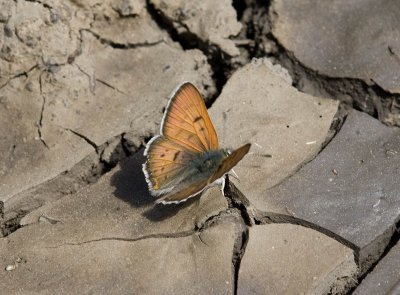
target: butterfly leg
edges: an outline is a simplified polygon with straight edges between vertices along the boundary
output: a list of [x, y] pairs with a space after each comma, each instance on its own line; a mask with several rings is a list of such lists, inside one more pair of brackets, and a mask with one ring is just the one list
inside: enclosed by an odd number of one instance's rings
[[224, 196], [225, 180], [225, 175], [220, 178], [219, 178], [212, 183], [207, 187], [207, 189], [214, 186], [220, 186], [221, 184], [221, 191]]
[[232, 174], [237, 178], [235, 179], [239, 180], [239, 178], [235, 171], [233, 170], [235, 169], [231, 169], [230, 172], [232, 172]]
[[224, 190], [226, 182], [226, 179], [224, 175], [221, 179], [222, 179], [221, 182], [221, 192], [223, 195], [224, 197]]
[[238, 176], [234, 170], [232, 169], [227, 173], [230, 177], [231, 176], [237, 180], [239, 183], [240, 181], [240, 180]]

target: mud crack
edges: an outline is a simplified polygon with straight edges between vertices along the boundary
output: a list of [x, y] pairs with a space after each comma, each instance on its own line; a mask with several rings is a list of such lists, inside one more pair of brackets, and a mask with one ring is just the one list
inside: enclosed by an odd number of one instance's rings
[[40, 65], [36, 64], [27, 70], [20, 73], [18, 73], [7, 79], [7, 80], [4, 84], [0, 85], [0, 89], [4, 88], [6, 86], [14, 79], [21, 78], [19, 77], [25, 76], [23, 77], [28, 77], [29, 73], [30, 73], [34, 70], [38, 68], [39, 66]]
[[20, 228], [21, 228], [20, 222], [21, 220], [28, 212], [24, 210], [16, 210], [18, 211], [8, 212], [2, 215], [6, 221], [2, 221], [0, 225], [0, 237], [6, 237]]
[[82, 29], [82, 31], [85, 31], [90, 33], [91, 34], [103, 44], [109, 45], [113, 48], [118, 49], [132, 49], [144, 47], [151, 47], [159, 44], [164, 42], [166, 42], [162, 39], [152, 42], [145, 42], [139, 43], [141, 42], [135, 43], [120, 43], [112, 41], [112, 40], [101, 37], [100, 35], [90, 29]]
[[[210, 217], [202, 223], [198, 225], [195, 225], [193, 229], [188, 230], [174, 233], [159, 233], [139, 236], [134, 238], [118, 237], [106, 237], [78, 242], [70, 242], [64, 243], [60, 245], [54, 246], [48, 246], [45, 248], [59, 248], [65, 246], [78, 246], [86, 244], [109, 241], [134, 242], [147, 239], [160, 239], [158, 238], [166, 239], [186, 237], [196, 234], [200, 235], [204, 231], [214, 226], [224, 222], [228, 222], [235, 218], [236, 221], [236, 216], [233, 212], [228, 209], [220, 212]], [[54, 224], [62, 221], [51, 219], [53, 225]]]
[[115, 241], [130, 242], [134, 242], [147, 239], [157, 239], [161, 238], [166, 239], [175, 238], [186, 237], [191, 235], [195, 233], [194, 229], [193, 230], [186, 231], [175, 233], [163, 233], [146, 235], [135, 238], [113, 237], [107, 237], [96, 239], [79, 242], [71, 242], [65, 243], [61, 245], [55, 246], [48, 246], [44, 248], [58, 248], [66, 246], [78, 246], [86, 244], [101, 242], [106, 241]]
[[42, 135], [43, 119], [45, 108], [46, 102], [46, 98], [42, 90], [42, 76], [43, 72], [42, 72], [39, 77], [39, 86], [40, 92], [42, 99], [42, 104], [39, 119], [37, 124], [37, 128], [38, 136], [40, 140], [47, 149], [49, 149], [49, 147], [44, 139]]
[[[388, 125], [400, 126], [400, 94], [387, 91], [381, 87], [374, 81], [365, 81], [361, 79], [353, 78], [330, 77], [322, 74], [315, 70], [309, 68], [296, 58], [294, 54], [288, 50], [283, 46], [272, 32], [275, 14], [271, 7], [271, 1], [264, 2], [257, 0], [243, 1], [245, 0], [235, 0], [233, 5], [237, 11], [237, 15], [243, 26], [240, 36], [244, 39], [254, 40], [253, 44], [246, 47], [250, 59], [266, 57], [286, 68], [293, 80], [293, 86], [302, 92], [321, 97], [325, 97], [340, 101], [342, 109], [346, 109], [353, 108], [368, 114]], [[398, 56], [391, 46], [388, 46], [388, 51], [391, 56], [398, 57]]]
[[99, 148], [95, 142], [91, 140], [86, 136], [72, 129], [68, 128], [63, 128], [66, 130], [70, 132], [84, 140], [91, 146], [93, 147], [97, 154], [99, 152]]
[[245, 64], [241, 60], [233, 58], [224, 53], [217, 45], [206, 42], [192, 32], [190, 30], [184, 22], [179, 22], [179, 25], [186, 30], [180, 33], [174, 26], [173, 22], [176, 21], [170, 19], [159, 10], [148, 0], [147, 1], [147, 11], [152, 18], [157, 24], [159, 28], [169, 34], [169, 35], [173, 41], [179, 43], [183, 50], [197, 49], [203, 52], [203, 54], [207, 57], [207, 61], [212, 70], [212, 78], [216, 86], [216, 92], [207, 100], [206, 104], [208, 108], [211, 107], [214, 102], [220, 94], [223, 87], [234, 70]]

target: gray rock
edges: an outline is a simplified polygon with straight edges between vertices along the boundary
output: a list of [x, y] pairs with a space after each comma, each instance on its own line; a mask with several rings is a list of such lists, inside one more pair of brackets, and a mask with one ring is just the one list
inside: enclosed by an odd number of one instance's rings
[[223, 52], [231, 56], [238, 56], [240, 53], [234, 42], [229, 38], [239, 34], [242, 27], [241, 23], [237, 21], [236, 12], [232, 5], [232, 1], [227, 0], [217, 1], [208, 0], [204, 1], [163, 0], [151, 0], [150, 3], [170, 21], [179, 34], [193, 34], [205, 43], [216, 46]]
[[97, 10], [102, 17], [96, 17], [91, 26], [90, 31], [107, 43], [113, 44], [115, 46], [124, 47], [132, 47], [156, 44], [163, 41], [171, 41], [165, 30], [160, 30], [160, 29], [148, 13], [146, 7], [146, 1], [142, 0], [138, 1], [121, 1], [107, 1], [103, 2], [99, 1], [94, 13], [96, 13]]
[[[271, 209], [270, 204], [266, 205], [265, 190], [276, 185], [296, 171], [301, 165], [314, 157], [318, 152], [326, 138], [333, 118], [337, 110], [338, 103], [332, 100], [314, 97], [300, 92], [291, 86], [290, 80], [286, 72], [279, 66], [272, 66], [268, 60], [261, 59], [255, 61], [239, 70], [229, 79], [220, 96], [210, 109], [210, 113], [219, 135], [221, 146], [235, 148], [247, 142], [252, 143], [251, 152], [234, 168], [240, 179], [240, 184], [234, 181], [255, 208], [266, 208]], [[265, 157], [266, 153], [272, 156], [272, 158]]]
[[399, 265], [400, 257], [400, 242], [390, 250], [390, 251], [367, 276], [356, 289], [353, 294], [356, 295], [363, 295], [386, 294], [400, 294], [400, 263]]
[[323, 75], [331, 77], [342, 77], [362, 79], [369, 85], [371, 81], [390, 92], [400, 93], [400, 77], [399, 73], [400, 57], [400, 32], [394, 28], [400, 27], [400, 3], [396, 1], [365, 1], [361, 0], [351, 1], [342, 0], [333, 2], [320, 1], [316, 2], [307, 0], [301, 1], [279, 0], [273, 2], [271, 15], [273, 19], [273, 34], [284, 47], [295, 55], [301, 63]]
[[[94, 150], [92, 146], [88, 145], [84, 140], [67, 131], [63, 130], [56, 125], [52, 125], [51, 138], [46, 134], [46, 143], [43, 139], [41, 132], [43, 125], [42, 109], [45, 102], [40, 92], [40, 72], [36, 69], [28, 78], [22, 77], [12, 80], [2, 90], [2, 96], [0, 112], [0, 133], [2, 137], [0, 144], [0, 188], [0, 202], [5, 202], [16, 194], [47, 180], [70, 168]], [[26, 85], [32, 85], [33, 90], [28, 90]], [[6, 203], [5, 211], [8, 205]]]
[[[145, 136], [158, 132], [158, 125], [169, 94], [181, 82], [189, 80], [198, 86], [206, 96], [215, 92], [214, 84], [211, 79], [211, 70], [204, 55], [198, 50], [183, 51], [178, 45], [169, 40], [161, 41], [154, 44], [142, 44], [121, 50], [103, 42], [102, 37], [85, 30], [81, 31], [72, 25], [68, 28], [68, 11], [73, 11], [75, 25], [81, 24], [84, 28], [90, 17], [84, 7], [78, 6], [62, 6], [59, 2], [49, 3], [52, 9], [35, 2], [18, 1], [11, 4], [15, 12], [9, 22], [16, 30], [21, 26], [21, 37], [13, 36], [5, 40], [11, 44], [24, 36], [29, 36], [30, 27], [39, 36], [34, 45], [21, 44], [11, 53], [15, 55], [15, 61], [11, 65], [23, 64], [23, 69], [9, 67], [0, 65], [0, 69], [10, 69], [10, 73], [0, 72], [6, 83], [1, 87], [0, 104], [0, 133], [2, 137], [0, 143], [0, 202], [4, 203], [5, 211], [14, 206], [9, 200], [13, 197], [57, 176], [62, 172], [69, 170], [92, 153], [100, 153], [99, 147], [110, 140], [126, 132], [135, 133], [136, 143]], [[135, 20], [151, 26], [153, 36], [164, 36], [164, 32], [156, 28], [144, 9], [141, 17]], [[53, 22], [49, 18], [50, 10], [60, 15], [59, 21]], [[112, 10], [110, 6], [96, 5], [100, 12]], [[33, 68], [24, 75], [14, 75], [19, 71], [27, 71], [26, 64]], [[148, 42], [141, 39], [135, 40], [120, 38], [124, 42]], [[9, 58], [3, 58], [0, 62], [8, 62]], [[58, 41], [51, 43], [49, 39]]]
[[[343, 294], [344, 289], [354, 282], [354, 277], [357, 272], [357, 267], [355, 263], [352, 250], [335, 240], [313, 230], [298, 225], [280, 224], [257, 225], [250, 228], [249, 239], [240, 267], [238, 285], [238, 294]], [[345, 278], [345, 284], [341, 278]]]
[[362, 272], [380, 256], [391, 237], [397, 220], [400, 214], [400, 192], [398, 182], [400, 170], [400, 131], [396, 128], [387, 127], [378, 121], [363, 113], [352, 111], [347, 118], [341, 130], [327, 147], [312, 161], [291, 177], [279, 185], [263, 192], [264, 204], [262, 210], [289, 215], [297, 219], [300, 223], [304, 222], [313, 224], [325, 233], [332, 235], [353, 247], [357, 253]]
[[[227, 203], [219, 189], [208, 190], [201, 198], [194, 199], [179, 206], [153, 206], [154, 198], [147, 193], [147, 186], [140, 168], [145, 158], [139, 152], [122, 166], [113, 170], [91, 186], [87, 186], [76, 194], [72, 194], [43, 206], [25, 217], [23, 224], [29, 224], [6, 238], [0, 239], [0, 264], [3, 268], [3, 278], [0, 282], [0, 287], [3, 293], [83, 293], [95, 292], [119, 294], [135, 293], [152, 294], [231, 294], [233, 289], [232, 274], [232, 254], [237, 229], [235, 223], [223, 218], [215, 220], [214, 225], [203, 228], [205, 220], [227, 210]], [[15, 263], [17, 267], [12, 271], [5, 272], [4, 268]]]

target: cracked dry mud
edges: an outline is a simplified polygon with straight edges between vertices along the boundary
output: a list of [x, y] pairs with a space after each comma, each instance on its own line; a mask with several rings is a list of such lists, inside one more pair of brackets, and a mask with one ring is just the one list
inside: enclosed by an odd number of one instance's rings
[[[343, 1], [315, 3], [311, 1], [214, 1], [144, 0], [86, 1], [0, 0], [0, 264], [1, 270], [0, 290], [6, 294], [102, 293], [109, 294], [396, 294], [400, 291], [399, 227], [400, 213], [400, 170], [399, 31], [395, 30], [400, 4], [389, 0], [378, 6], [374, 1]], [[158, 131], [163, 109], [172, 90], [186, 79], [195, 84], [204, 96], [222, 146], [235, 148], [247, 142], [252, 142], [251, 152], [235, 169], [241, 180], [230, 179], [223, 196], [218, 188], [210, 188], [202, 196], [179, 205], [154, 205], [141, 170], [144, 143]]]

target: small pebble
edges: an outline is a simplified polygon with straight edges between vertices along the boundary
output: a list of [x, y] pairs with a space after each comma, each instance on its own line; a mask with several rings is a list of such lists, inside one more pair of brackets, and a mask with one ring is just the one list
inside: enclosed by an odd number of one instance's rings
[[4, 269], [7, 271], [12, 271], [16, 269], [16, 265], [14, 264], [10, 265], [9, 265]]

